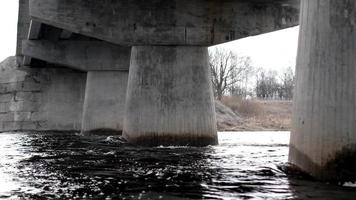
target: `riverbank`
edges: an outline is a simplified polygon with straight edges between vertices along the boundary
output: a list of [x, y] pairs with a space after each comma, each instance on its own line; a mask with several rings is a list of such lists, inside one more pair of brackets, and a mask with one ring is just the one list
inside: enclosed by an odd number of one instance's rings
[[218, 121], [218, 127], [219, 131], [289, 131], [291, 128], [292, 106], [292, 101], [280, 100], [259, 100], [255, 99], [247, 100], [235, 97], [226, 97], [222, 100], [222, 104], [231, 109], [238, 117], [235, 122], [228, 126], [220, 126]]

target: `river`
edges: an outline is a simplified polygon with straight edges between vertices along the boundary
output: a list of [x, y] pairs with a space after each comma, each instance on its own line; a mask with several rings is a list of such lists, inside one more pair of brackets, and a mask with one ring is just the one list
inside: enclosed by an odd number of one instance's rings
[[356, 199], [356, 187], [336, 186], [310, 180], [294, 175], [287, 175], [283, 169], [287, 167], [288, 155], [289, 132], [225, 132], [219, 134], [219, 145], [202, 148], [186, 147], [164, 147], [146, 148], [130, 146], [122, 141], [120, 137], [88, 136], [66, 133], [0, 133], [0, 199], [171, 199], [301, 199]]

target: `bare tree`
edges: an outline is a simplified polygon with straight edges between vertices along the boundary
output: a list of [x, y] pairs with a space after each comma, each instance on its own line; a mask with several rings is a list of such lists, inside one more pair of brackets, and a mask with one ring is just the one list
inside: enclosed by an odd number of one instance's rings
[[294, 81], [295, 77], [293, 69], [290, 67], [288, 67], [283, 73], [281, 78], [282, 86], [281, 84], [281, 89], [283, 94], [282, 96], [284, 99], [291, 100], [293, 96]]
[[277, 76], [278, 76], [276, 71], [266, 71], [260, 68], [258, 74], [257, 72], [256, 81], [256, 89], [255, 87], [256, 95], [257, 97], [263, 99], [284, 99], [288, 100], [292, 99], [293, 94], [294, 80], [294, 73], [292, 69], [293, 68], [288, 68], [280, 77], [280, 81], [278, 81]]
[[212, 75], [212, 81], [213, 85], [214, 93], [217, 99], [221, 100], [223, 96], [228, 90], [238, 86], [238, 83], [248, 80], [247, 76], [252, 70], [251, 59], [248, 57], [240, 57], [231, 51], [226, 51], [228, 50], [222, 49], [217, 48], [209, 52], [209, 57], [210, 59], [209, 64], [211, 69]]

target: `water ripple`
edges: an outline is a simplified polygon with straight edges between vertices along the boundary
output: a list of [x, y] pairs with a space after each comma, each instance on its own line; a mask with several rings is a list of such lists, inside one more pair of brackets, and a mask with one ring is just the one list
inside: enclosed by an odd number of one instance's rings
[[138, 199], [303, 199], [307, 198], [320, 199], [352, 199], [356, 193], [354, 188], [338, 187], [312, 181], [289, 177], [281, 170], [287, 163], [289, 132], [245, 132], [243, 133], [219, 133], [220, 145], [202, 148], [188, 147], [167, 147], [141, 148], [128, 145], [119, 137], [105, 137], [93, 136], [87, 137], [79, 134], [41, 133], [0, 133], [0, 199]]

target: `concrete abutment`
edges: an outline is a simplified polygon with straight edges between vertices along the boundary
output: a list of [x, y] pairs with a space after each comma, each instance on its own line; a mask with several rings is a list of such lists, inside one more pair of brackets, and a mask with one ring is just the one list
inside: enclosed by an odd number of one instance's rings
[[208, 49], [204, 47], [160, 46], [133, 46], [131, 54], [131, 59], [126, 102], [126, 107], [123, 136], [131, 143], [148, 146], [163, 145], [191, 145], [198, 146], [213, 145], [218, 143], [217, 136], [215, 110], [212, 89], [210, 69], [208, 63]]
[[293, 113], [293, 129], [291, 135], [289, 160], [292, 164], [318, 178], [323, 180], [354, 181], [356, 169], [356, 122], [356, 69], [355, 65], [356, 61], [356, 2], [345, 0], [330, 0], [316, 1], [302, 0], [300, 33], [296, 75], [296, 82]]
[[82, 112], [85, 90], [86, 73], [81, 72], [68, 69], [51, 68], [41, 69], [30, 68], [26, 67], [18, 68], [14, 64], [6, 69], [0, 70], [0, 132], [11, 131], [79, 131], [81, 127]]

